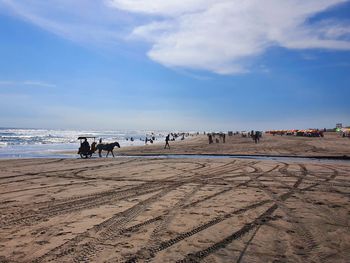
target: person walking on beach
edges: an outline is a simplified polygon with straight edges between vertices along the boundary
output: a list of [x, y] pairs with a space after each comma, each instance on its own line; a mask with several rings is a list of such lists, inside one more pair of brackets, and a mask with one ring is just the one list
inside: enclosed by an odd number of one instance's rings
[[210, 144], [214, 143], [213, 142], [213, 139], [211, 134], [208, 134], [209, 145]]
[[165, 150], [168, 145], [169, 150], [170, 148], [169, 142], [170, 138], [170, 135], [168, 134], [165, 139], [165, 143], [166, 141], [164, 148]]
[[254, 136], [254, 140], [256, 144], [260, 141], [259, 140], [260, 135], [258, 131], [256, 131]]

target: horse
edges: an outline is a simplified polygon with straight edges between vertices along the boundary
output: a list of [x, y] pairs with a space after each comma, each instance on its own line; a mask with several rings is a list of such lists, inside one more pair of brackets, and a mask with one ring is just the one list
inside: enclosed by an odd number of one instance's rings
[[120, 146], [118, 142], [113, 142], [115, 143], [99, 144], [96, 146], [96, 150], [98, 150], [99, 156], [100, 157], [102, 157], [101, 152], [102, 154], [102, 150], [108, 151], [107, 152], [106, 156], [107, 158], [110, 152], [111, 152], [113, 157], [115, 157], [113, 151], [113, 150], [116, 145], [119, 149], [120, 147]]
[[116, 145], [119, 149], [120, 147], [120, 146], [118, 142], [113, 142], [115, 143], [102, 144], [98, 144], [96, 147], [97, 151], [98, 149], [99, 157], [103, 157], [102, 156], [101, 154], [103, 149], [104, 150], [108, 152], [107, 153], [106, 157], [108, 157], [109, 153], [111, 152], [113, 157], [115, 157], [113, 151], [113, 150]]

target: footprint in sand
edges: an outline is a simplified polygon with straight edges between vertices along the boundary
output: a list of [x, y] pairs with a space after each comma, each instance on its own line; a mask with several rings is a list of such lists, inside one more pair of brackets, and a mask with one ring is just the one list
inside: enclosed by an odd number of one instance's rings
[[73, 233], [69, 231], [67, 232], [61, 232], [55, 235], [56, 236], [60, 236], [68, 234], [69, 234]]
[[120, 245], [124, 248], [133, 248], [134, 246], [132, 244], [128, 243], [120, 243]]
[[330, 208], [341, 208], [343, 206], [335, 204], [330, 206], [332, 207]]
[[40, 240], [42, 241], [36, 241], [36, 243], [40, 245], [44, 245], [49, 243], [51, 243], [45, 240]]
[[208, 239], [202, 240], [200, 239], [196, 241], [199, 243], [211, 243], [213, 242]]

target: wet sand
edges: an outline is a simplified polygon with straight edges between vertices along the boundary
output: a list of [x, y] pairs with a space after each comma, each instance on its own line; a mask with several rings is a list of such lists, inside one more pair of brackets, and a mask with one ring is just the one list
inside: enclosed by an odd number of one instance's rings
[[[185, 159], [127, 158], [66, 159], [44, 159], [0, 160], [0, 262], [251, 262], [347, 262], [350, 257], [350, 204], [350, 163], [294, 163], [272, 161], [229, 159]], [[248, 139], [228, 136], [226, 144], [207, 145], [206, 137], [200, 137], [171, 144], [171, 153], [249, 153], [275, 152], [294, 154], [341, 155], [348, 154], [348, 139], [338, 138], [309, 138], [267, 137], [257, 146]], [[121, 149], [116, 152], [139, 154], [164, 152], [161, 144], [131, 149]]]

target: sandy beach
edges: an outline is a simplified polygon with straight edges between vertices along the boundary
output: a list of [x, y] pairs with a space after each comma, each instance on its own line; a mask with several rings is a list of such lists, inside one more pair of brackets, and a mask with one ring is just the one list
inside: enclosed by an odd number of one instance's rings
[[46, 1], [0, 0], [0, 132], [0, 263], [305, 263], [350, 263], [350, 11], [350, 0], [271, 0], [267, 1], [201, 0], [177, 1], [127, 0], [64, 0]]
[[222, 143], [222, 139], [219, 143], [208, 144], [208, 139], [206, 135], [199, 135], [183, 141], [170, 142], [171, 149], [164, 150], [164, 143], [154, 144], [149, 144], [143, 147], [126, 147], [116, 151], [121, 154], [163, 154], [167, 153], [174, 154], [223, 154], [246, 155], [266, 155], [289, 156], [350, 156], [350, 139], [341, 137], [339, 133], [331, 132], [327, 132], [323, 138], [302, 137], [290, 136], [284, 136], [264, 134], [259, 144], [252, 143], [252, 138], [243, 138], [239, 135], [233, 136], [226, 136], [226, 143]]
[[[229, 158], [187, 158], [179, 159], [147, 157], [120, 157], [116, 158], [71, 159], [16, 159], [0, 161], [0, 262], [318, 262], [348, 262], [350, 255], [350, 161], [279, 161]], [[203, 135], [177, 142], [170, 142], [171, 149], [164, 150], [162, 144], [117, 149], [115, 153], [136, 155], [145, 154], [260, 154], [302, 156], [350, 156], [350, 140], [335, 134], [326, 134], [325, 138], [312, 138], [277, 136], [264, 136], [258, 145], [248, 138], [226, 136], [226, 143], [208, 144], [207, 137]]]

